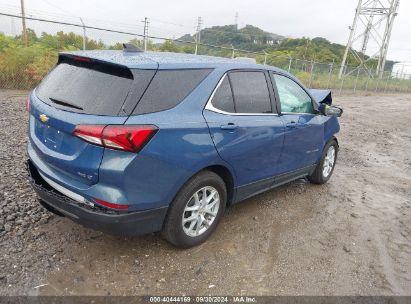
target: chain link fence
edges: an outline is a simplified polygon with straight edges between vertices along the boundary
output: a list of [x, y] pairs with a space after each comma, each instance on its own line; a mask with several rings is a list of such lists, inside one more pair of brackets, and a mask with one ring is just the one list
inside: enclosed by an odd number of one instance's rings
[[[0, 36], [0, 89], [30, 89], [35, 87], [57, 60], [59, 50], [99, 49], [121, 49], [121, 43], [131, 41], [142, 48], [144, 44], [144, 34], [109, 28], [103, 28], [87, 25], [28, 17], [26, 18], [27, 28], [36, 29], [36, 34], [39, 33], [43, 45], [31, 44], [25, 47], [12, 42], [20, 37]], [[309, 88], [330, 89], [339, 94], [343, 92], [411, 92], [411, 75], [394, 73], [385, 70], [382, 78], [377, 77], [376, 72], [365, 67], [344, 66], [342, 76], [338, 75], [341, 67], [339, 63], [335, 62], [326, 63], [283, 56], [276, 56], [263, 52], [256, 52], [237, 49], [232, 46], [219, 46], [167, 38], [151, 35], [146, 35], [148, 50], [182, 52], [194, 54], [197, 45], [197, 54], [234, 58], [242, 57], [253, 58], [257, 63], [271, 65], [282, 69], [294, 75], [299, 79]], [[20, 16], [0, 13], [0, 25], [7, 21], [18, 24]], [[34, 36], [35, 32], [29, 31], [28, 36]], [[21, 29], [16, 29], [16, 33], [21, 33]], [[8, 46], [4, 47], [8, 42]]]

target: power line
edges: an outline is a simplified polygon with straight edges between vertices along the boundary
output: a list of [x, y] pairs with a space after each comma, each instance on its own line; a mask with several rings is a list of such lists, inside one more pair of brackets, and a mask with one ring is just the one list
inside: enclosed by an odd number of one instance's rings
[[157, 19], [150, 18], [150, 20], [165, 24], [166, 24], [182, 27], [188, 28], [191, 26], [182, 24], [171, 22], [165, 21]]
[[[24, 16], [26, 20], [30, 20], [49, 23], [77, 27], [83, 29], [83, 36], [85, 36], [84, 29], [100, 31], [103, 33], [105, 32], [109, 33], [122, 34], [149, 39], [162, 40], [170, 40], [175, 42], [187, 44], [192, 45], [203, 46], [216, 49], [233, 51], [233, 49], [238, 53], [243, 53], [259, 55], [264, 57], [268, 54], [256, 51], [252, 51], [240, 49], [235, 49], [232, 47], [217, 45], [201, 43], [201, 36], [199, 37], [198, 42], [194, 41], [186, 41], [181, 39], [169, 38], [159, 35], [148, 35], [148, 30], [145, 35], [134, 31], [118, 30], [112, 29], [96, 26], [89, 26], [81, 24], [74, 22], [66, 22], [28, 16]], [[14, 18], [23, 18], [21, 15], [5, 13], [0, 12], [0, 15], [6, 16]], [[270, 57], [277, 58], [289, 59], [289, 56], [283, 56], [269, 55]], [[200, 19], [200, 26], [197, 32], [201, 32], [202, 19]], [[330, 62], [315, 62], [321, 64], [330, 64]], [[302, 59], [293, 59], [299, 61]]]
[[[31, 9], [25, 8], [25, 11], [26, 15], [37, 15], [50, 17], [49, 16], [55, 17], [61, 20], [61, 19], [68, 20], [74, 20], [73, 16], [63, 15], [64, 14], [53, 13], [36, 9]], [[2, 5], [0, 9], [8, 11], [9, 13], [16, 14], [21, 13], [20, 10], [20, 6], [4, 5]], [[74, 18], [77, 20], [78, 17]], [[66, 17], [70, 17], [70, 19], [68, 18]]]
[[[36, 17], [46, 19], [50, 16], [71, 23], [77, 21], [79, 17], [74, 15], [61, 14], [57, 13], [53, 13], [41, 10], [35, 9], [26, 9], [26, 16]], [[136, 28], [141, 28], [142, 32], [144, 31], [144, 26], [133, 24], [121, 22], [109, 22], [105, 20], [90, 18], [82, 18], [85, 23], [96, 23], [109, 27], [115, 23], [117, 27], [128, 31], [129, 30], [131, 31]], [[207, 32], [213, 32], [217, 33], [242, 36], [248, 39], [252, 38], [251, 34], [239, 32], [230, 32], [212, 29], [210, 28], [202, 28], [201, 31], [202, 33]], [[151, 21], [155, 21], [159, 23], [169, 24], [181, 27], [187, 28], [186, 32], [190, 32], [190, 26], [178, 23], [168, 22], [150, 18]], [[18, 7], [11, 5], [2, 5], [0, 8], [6, 8], [10, 13], [14, 14]], [[156, 29], [160, 31], [154, 31], [161, 34], [167, 33], [161, 28], [150, 25], [150, 29]], [[175, 31], [166, 30], [168, 31], [166, 32], [176, 36], [182, 36], [186, 33], [179, 33]], [[197, 35], [195, 31], [194, 36]]]
[[[68, 22], [74, 22], [78, 21], [78, 16], [73, 15], [69, 15], [52, 12], [35, 9], [29, 9], [25, 8], [26, 16], [30, 16], [34, 18], [40, 18], [47, 19], [50, 17], [60, 20]], [[114, 23], [119, 26], [123, 28], [134, 29], [137, 27], [143, 30], [143, 26], [127, 23], [115, 21], [116, 22], [110, 22], [106, 20], [97, 19], [91, 18], [82, 18], [87, 23], [96, 23], [101, 24], [105, 26], [110, 26]], [[20, 7], [9, 5], [1, 5], [0, 8], [7, 11], [7, 13], [14, 14], [19, 14], [20, 10]]]
[[[140, 34], [138, 33], [125, 31], [115, 30], [99, 27], [86, 25], [85, 28], [95, 30], [103, 31], [112, 33], [116, 33], [136, 36], [139, 37], [144, 38], [144, 34]], [[25, 19], [55, 24], [66, 25], [75, 27], [79, 27], [83, 28], [82, 24], [66, 22], [59, 21], [40, 18], [29, 17], [25, 17]], [[169, 40], [182, 43], [189, 44], [196, 44], [196, 42], [189, 41], [185, 41], [180, 39], [172, 39], [168, 38], [149, 35], [145, 35], [148, 39], [165, 40]], [[232, 51], [232, 48], [222, 46], [200, 43], [199, 41], [198, 45], [228, 50]], [[262, 53], [251, 51], [246, 50], [236, 49], [237, 51], [252, 54], [265, 55]], [[22, 19], [22, 16], [13, 14], [4, 13], [0, 13], [0, 15], [18, 18]]]
[[76, 15], [71, 13], [72, 12], [67, 11], [64, 9], [63, 9], [59, 6], [53, 4], [46, 0], [42, 0], [42, 1], [50, 6], [55, 8], [61, 11], [70, 15], [70, 16], [74, 16], [77, 17]]

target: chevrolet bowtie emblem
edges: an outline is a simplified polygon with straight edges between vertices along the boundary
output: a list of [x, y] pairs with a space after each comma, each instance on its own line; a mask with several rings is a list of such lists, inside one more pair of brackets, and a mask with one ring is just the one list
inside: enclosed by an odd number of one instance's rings
[[45, 114], [41, 114], [39, 117], [41, 122], [46, 123], [49, 119]]

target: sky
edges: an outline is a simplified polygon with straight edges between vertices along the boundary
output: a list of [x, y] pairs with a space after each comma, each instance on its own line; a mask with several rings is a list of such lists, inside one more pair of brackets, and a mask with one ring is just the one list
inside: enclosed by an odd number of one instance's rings
[[[48, 0], [25, 0], [26, 11], [28, 15], [49, 19], [80, 23], [80, 16], [86, 24], [142, 33], [144, 16], [149, 19], [149, 34], [169, 38], [177, 38], [186, 33], [194, 33], [198, 16], [202, 17], [204, 27], [216, 25], [234, 24], [236, 12], [238, 14], [238, 23], [240, 27], [250, 24], [257, 26], [266, 31], [293, 38], [306, 37], [323, 37], [335, 43], [346, 44], [358, 0], [263, 0], [259, 1], [243, 0], [228, 1], [218, 0], [199, 1], [195, 0], [177, 0], [173, 1], [159, 0]], [[411, 0], [400, 0], [398, 15], [395, 20], [387, 57], [391, 60], [411, 62]], [[18, 34], [21, 29], [21, 20], [0, 15], [0, 31], [9, 34]], [[68, 31], [74, 29], [66, 26], [43, 24], [28, 20], [28, 27], [33, 28], [39, 32], [43, 31], [54, 33], [60, 30]], [[106, 42], [123, 41], [131, 38], [116, 34], [105, 34], [91, 30], [87, 33], [94, 38], [101, 38]], [[13, 13], [19, 13], [20, 0], [0, 0], [0, 12]], [[373, 55], [377, 49], [377, 45], [370, 39], [367, 55]], [[74, 31], [81, 33], [81, 28]]]

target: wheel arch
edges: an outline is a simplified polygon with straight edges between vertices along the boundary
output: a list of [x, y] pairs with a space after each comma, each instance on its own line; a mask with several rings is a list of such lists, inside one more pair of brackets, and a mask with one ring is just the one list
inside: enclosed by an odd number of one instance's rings
[[336, 136], [334, 136], [330, 139], [333, 140], [335, 140], [337, 144], [338, 148], [339, 146], [339, 142]]
[[227, 198], [226, 207], [230, 206], [233, 200], [234, 196], [234, 177], [230, 170], [226, 167], [222, 165], [213, 165], [206, 167], [200, 171], [207, 170], [213, 172], [222, 178], [226, 186], [227, 194]]
[[180, 185], [180, 186], [174, 195], [171, 201], [172, 202], [186, 183], [195, 176], [204, 171], [210, 171], [218, 175], [224, 182], [226, 187], [227, 193], [227, 198], [226, 207], [231, 205], [235, 196], [235, 188], [236, 182], [234, 173], [230, 170], [228, 166], [221, 164], [215, 163], [217, 164], [210, 165], [203, 167], [197, 168], [197, 171], [193, 171], [190, 175], [185, 178]]

